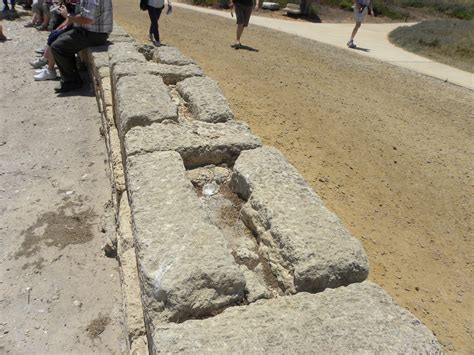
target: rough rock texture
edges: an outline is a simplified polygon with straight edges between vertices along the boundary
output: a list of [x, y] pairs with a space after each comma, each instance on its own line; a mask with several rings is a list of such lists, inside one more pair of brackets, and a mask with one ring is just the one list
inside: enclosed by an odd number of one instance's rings
[[326, 209], [321, 200], [307, 184], [298, 172], [276, 148], [263, 147], [248, 151], [243, 151], [235, 163], [232, 181], [234, 190], [247, 201], [241, 211], [242, 219], [258, 238], [260, 254], [267, 259], [282, 289], [289, 293], [305, 291], [310, 292], [319, 292], [328, 287], [332, 288], [365, 280], [368, 273], [368, 261], [360, 242], [351, 236], [334, 213]]
[[152, 353], [191, 353], [290, 354], [303, 354], [307, 353], [326, 354], [442, 354], [441, 346], [431, 332], [417, 319], [410, 313], [397, 305], [380, 287], [368, 282], [330, 290], [315, 295], [303, 293], [297, 295], [269, 300], [262, 300], [245, 307], [233, 307], [214, 317], [199, 321], [189, 321], [182, 324], [174, 324], [160, 325], [154, 334], [152, 345]]
[[187, 178], [181, 157], [175, 152], [156, 152], [151, 154], [129, 157], [127, 161], [127, 178], [131, 204], [133, 232], [137, 251], [138, 265], [142, 286], [142, 300], [144, 304], [146, 322], [149, 329], [160, 322], [181, 322], [191, 318], [211, 315], [212, 313], [242, 301], [244, 297], [245, 279], [226, 246], [225, 240], [219, 229], [208, 222], [191, 183]]
[[193, 76], [202, 76], [203, 72], [197, 65], [191, 64], [183, 66], [160, 64], [152, 62], [148, 62], [138, 65], [134, 62], [122, 62], [117, 64], [113, 67], [112, 74], [114, 82], [117, 83], [121, 77], [136, 75], [140, 73], [146, 73], [161, 76], [165, 84], [169, 85], [173, 85], [180, 81]]
[[107, 40], [114, 43], [119, 42], [133, 42], [134, 40], [128, 34], [128, 33], [115, 23], [114, 22], [112, 34], [111, 32]]
[[130, 156], [147, 152], [160, 151], [177, 151], [181, 156], [187, 168], [222, 163], [232, 164], [238, 156], [242, 150], [252, 149], [261, 146], [260, 140], [252, 134], [248, 126], [242, 122], [234, 121], [215, 124], [197, 121], [179, 123], [169, 122], [165, 124], [155, 124], [145, 127], [135, 127], [127, 133], [124, 144], [126, 154]]
[[217, 83], [207, 77], [191, 77], [178, 83], [177, 88], [182, 97], [187, 101], [191, 112], [197, 120], [208, 122], [224, 122], [233, 119], [234, 117], [226, 99], [223, 95]]
[[157, 70], [156, 74], [162, 76], [164, 83], [170, 85], [174, 85], [179, 82], [187, 78], [195, 76], [202, 76], [203, 74], [202, 70], [198, 66], [194, 64], [182, 65], [158, 64]]
[[87, 51], [89, 56], [93, 63], [94, 67], [94, 69], [98, 71], [100, 68], [109, 66], [109, 56], [108, 51], [109, 45], [104, 45], [100, 46], [90, 47], [85, 50]]
[[123, 42], [118, 42], [120, 43], [115, 43], [109, 47], [109, 52], [110, 67], [112, 68], [118, 63], [127, 62], [142, 63], [147, 62], [143, 55], [138, 52], [136, 47], [133, 43]]
[[121, 79], [117, 86], [115, 94], [116, 104], [116, 121], [122, 138], [130, 128], [137, 126], [144, 126], [149, 125], [155, 122], [160, 122], [167, 119], [177, 120], [177, 106], [173, 103], [167, 87], [159, 77], [147, 74], [137, 74], [139, 75], [125, 77]]
[[158, 71], [158, 64], [151, 62], [146, 62], [139, 65], [135, 62], [120, 62], [113, 67], [111, 71], [111, 77], [116, 86], [121, 78], [127, 76], [135, 76], [139, 74], [148, 74], [157, 75]]
[[163, 46], [156, 49], [153, 54], [153, 60], [158, 63], [174, 65], [182, 65], [195, 64], [195, 62], [189, 58], [183, 55], [177, 48], [169, 46]]

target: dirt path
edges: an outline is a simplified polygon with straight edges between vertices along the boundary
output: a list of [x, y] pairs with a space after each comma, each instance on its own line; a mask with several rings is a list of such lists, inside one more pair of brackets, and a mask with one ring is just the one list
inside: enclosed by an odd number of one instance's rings
[[100, 222], [104, 214], [104, 206], [110, 197], [110, 186], [105, 171], [105, 145], [99, 133], [100, 119], [93, 91], [86, 88], [77, 95], [59, 98], [52, 90], [59, 82], [33, 82], [34, 71], [27, 62], [34, 58], [33, 50], [45, 44], [45, 33], [23, 28], [24, 19], [13, 22], [3, 21], [4, 30], [11, 40], [0, 44], [0, 322], [0, 354], [121, 353], [123, 349], [121, 298], [120, 283], [116, 260], [106, 258], [100, 248], [104, 241], [104, 230], [114, 230], [112, 225]]
[[[162, 40], [178, 48], [198, 62], [209, 76], [219, 81], [237, 116], [250, 124], [254, 132], [261, 136], [265, 143], [278, 147], [302, 173], [307, 180], [324, 199], [328, 207], [337, 213], [354, 235], [361, 239], [369, 255], [371, 266], [370, 278], [380, 284], [401, 304], [422, 319], [436, 333], [447, 351], [474, 352], [472, 311], [473, 307], [472, 271], [473, 243], [472, 218], [474, 131], [472, 112], [472, 94], [467, 90], [325, 45], [253, 26], [244, 34], [243, 41], [260, 52], [236, 51], [229, 47], [234, 35], [234, 27], [229, 20], [176, 8], [171, 17], [163, 16], [160, 21]], [[147, 33], [147, 15], [125, 0], [116, 0], [115, 5], [115, 19], [138, 40], [145, 41]]]

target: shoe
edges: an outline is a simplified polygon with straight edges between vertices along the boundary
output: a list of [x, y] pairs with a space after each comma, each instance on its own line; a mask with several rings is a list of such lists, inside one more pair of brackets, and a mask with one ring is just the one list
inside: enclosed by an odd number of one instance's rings
[[153, 41], [153, 45], [156, 47], [160, 47], [161, 45], [160, 41], [159, 40], [157, 41]]
[[44, 58], [42, 57], [30, 62], [30, 64], [34, 69], [38, 69], [45, 66], [47, 64], [47, 60]]
[[5, 35], [1, 34], [0, 35], [0, 42], [6, 41], [7, 39], [7, 37]]
[[36, 24], [32, 22], [29, 22], [23, 26], [26, 28], [29, 28], [37, 26], [36, 25]]
[[41, 25], [34, 27], [39, 31], [47, 31], [48, 29], [48, 25]]
[[150, 33], [148, 37], [149, 39], [149, 41], [153, 42], [154, 40], [153, 34]]
[[44, 69], [42, 72], [34, 76], [34, 80], [36, 81], [55, 80], [57, 77], [56, 72], [55, 70], [49, 71], [48, 69]]
[[241, 44], [240, 42], [236, 42], [230, 46], [232, 47], [230, 48], [239, 49], [240, 49], [241, 45]]
[[41, 73], [43, 71], [48, 68], [48, 65], [46, 65], [40, 68], [41, 69], [36, 69], [35, 72], [37, 74]]
[[350, 40], [347, 42], [347, 46], [350, 48], [356, 48], [356, 46], [353, 41], [354, 40]]
[[[40, 55], [44, 54], [45, 50], [45, 47], [42, 47], [35, 49], [35, 53], [42, 54]], [[25, 26], [26, 28], [26, 25]]]
[[82, 86], [83, 85], [82, 82], [62, 82], [61, 80], [61, 84], [57, 87], [55, 88], [55, 92], [58, 93], [64, 93], [80, 89]]

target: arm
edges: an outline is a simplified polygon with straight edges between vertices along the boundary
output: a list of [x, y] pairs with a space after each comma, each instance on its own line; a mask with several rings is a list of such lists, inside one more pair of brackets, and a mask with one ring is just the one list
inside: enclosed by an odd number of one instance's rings
[[89, 25], [93, 23], [95, 19], [94, 18], [96, 7], [94, 2], [88, 9], [82, 8], [80, 13], [76, 15], [72, 15], [68, 14], [67, 9], [63, 4], [60, 8], [59, 11], [62, 16], [66, 18], [66, 26], [72, 24], [85, 25]]
[[375, 16], [373, 9], [373, 1], [370, 1], [369, 6], [369, 14], [372, 14], [370, 15]]

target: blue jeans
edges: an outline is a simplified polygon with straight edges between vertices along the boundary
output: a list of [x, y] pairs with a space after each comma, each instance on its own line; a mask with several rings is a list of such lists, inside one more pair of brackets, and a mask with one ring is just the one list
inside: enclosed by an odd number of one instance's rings
[[149, 34], [153, 34], [155, 41], [159, 41], [160, 39], [159, 34], [158, 21], [161, 15], [162, 9], [163, 11], [164, 6], [160, 8], [156, 8], [151, 6], [148, 6], [148, 12], [150, 19], [151, 24], [150, 25]]
[[[9, 9], [8, 4], [8, 0], [3, 0], [4, 7], [4, 11], [5, 10]], [[15, 0], [10, 0], [11, 8], [13, 11], [15, 8]]]

